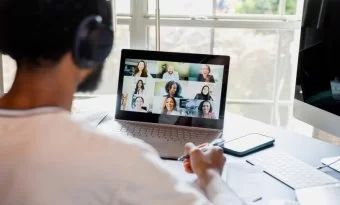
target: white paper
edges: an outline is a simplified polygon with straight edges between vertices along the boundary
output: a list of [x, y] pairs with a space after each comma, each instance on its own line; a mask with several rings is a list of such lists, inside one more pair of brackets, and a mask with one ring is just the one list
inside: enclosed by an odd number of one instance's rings
[[[227, 183], [234, 191], [241, 198], [248, 204], [252, 204], [256, 199], [262, 200], [263, 194], [263, 177], [265, 177], [261, 169], [250, 165], [245, 162], [237, 160], [231, 160], [227, 163], [227, 167], [225, 170], [224, 176]], [[238, 176], [237, 178], [234, 176]]]

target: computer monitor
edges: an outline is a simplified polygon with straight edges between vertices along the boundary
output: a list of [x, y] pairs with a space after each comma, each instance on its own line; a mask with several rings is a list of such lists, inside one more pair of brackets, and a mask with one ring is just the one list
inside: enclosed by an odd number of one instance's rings
[[300, 47], [296, 85], [294, 108], [294, 117], [333, 135], [340, 137], [340, 23], [340, 0], [305, 0], [302, 23]]

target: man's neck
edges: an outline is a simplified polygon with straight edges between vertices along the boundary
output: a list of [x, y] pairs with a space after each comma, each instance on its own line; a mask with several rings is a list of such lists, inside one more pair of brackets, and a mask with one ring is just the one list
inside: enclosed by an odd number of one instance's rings
[[33, 73], [22, 71], [18, 72], [12, 87], [9, 92], [0, 98], [0, 108], [5, 109], [30, 109], [34, 108], [50, 106], [54, 106], [63, 108], [67, 110], [71, 110], [73, 95], [76, 89], [74, 85], [69, 85], [64, 82], [73, 82], [69, 80], [70, 76], [66, 76], [61, 74], [60, 72], [54, 71], [52, 69], [46, 68], [48, 71], [35, 72]]

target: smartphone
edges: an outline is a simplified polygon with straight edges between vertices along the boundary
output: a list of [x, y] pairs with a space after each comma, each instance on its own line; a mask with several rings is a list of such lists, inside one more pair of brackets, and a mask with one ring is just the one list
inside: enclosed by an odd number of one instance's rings
[[225, 153], [236, 156], [244, 156], [258, 151], [274, 145], [275, 139], [271, 137], [265, 135], [254, 133], [253, 134], [249, 134], [224, 143], [223, 147], [222, 147]]

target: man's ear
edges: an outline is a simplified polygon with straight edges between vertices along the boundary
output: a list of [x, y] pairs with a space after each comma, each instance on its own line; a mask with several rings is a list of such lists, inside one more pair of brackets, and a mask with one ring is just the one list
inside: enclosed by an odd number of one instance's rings
[[79, 67], [74, 60], [74, 58], [72, 52], [68, 52], [62, 57], [65, 62], [67, 62], [67, 66], [63, 66], [66, 68], [64, 69], [69, 69], [68, 73], [69, 72], [75, 72], [77, 77], [78, 84], [86, 79], [94, 70], [95, 69], [91, 69], [83, 68]]

